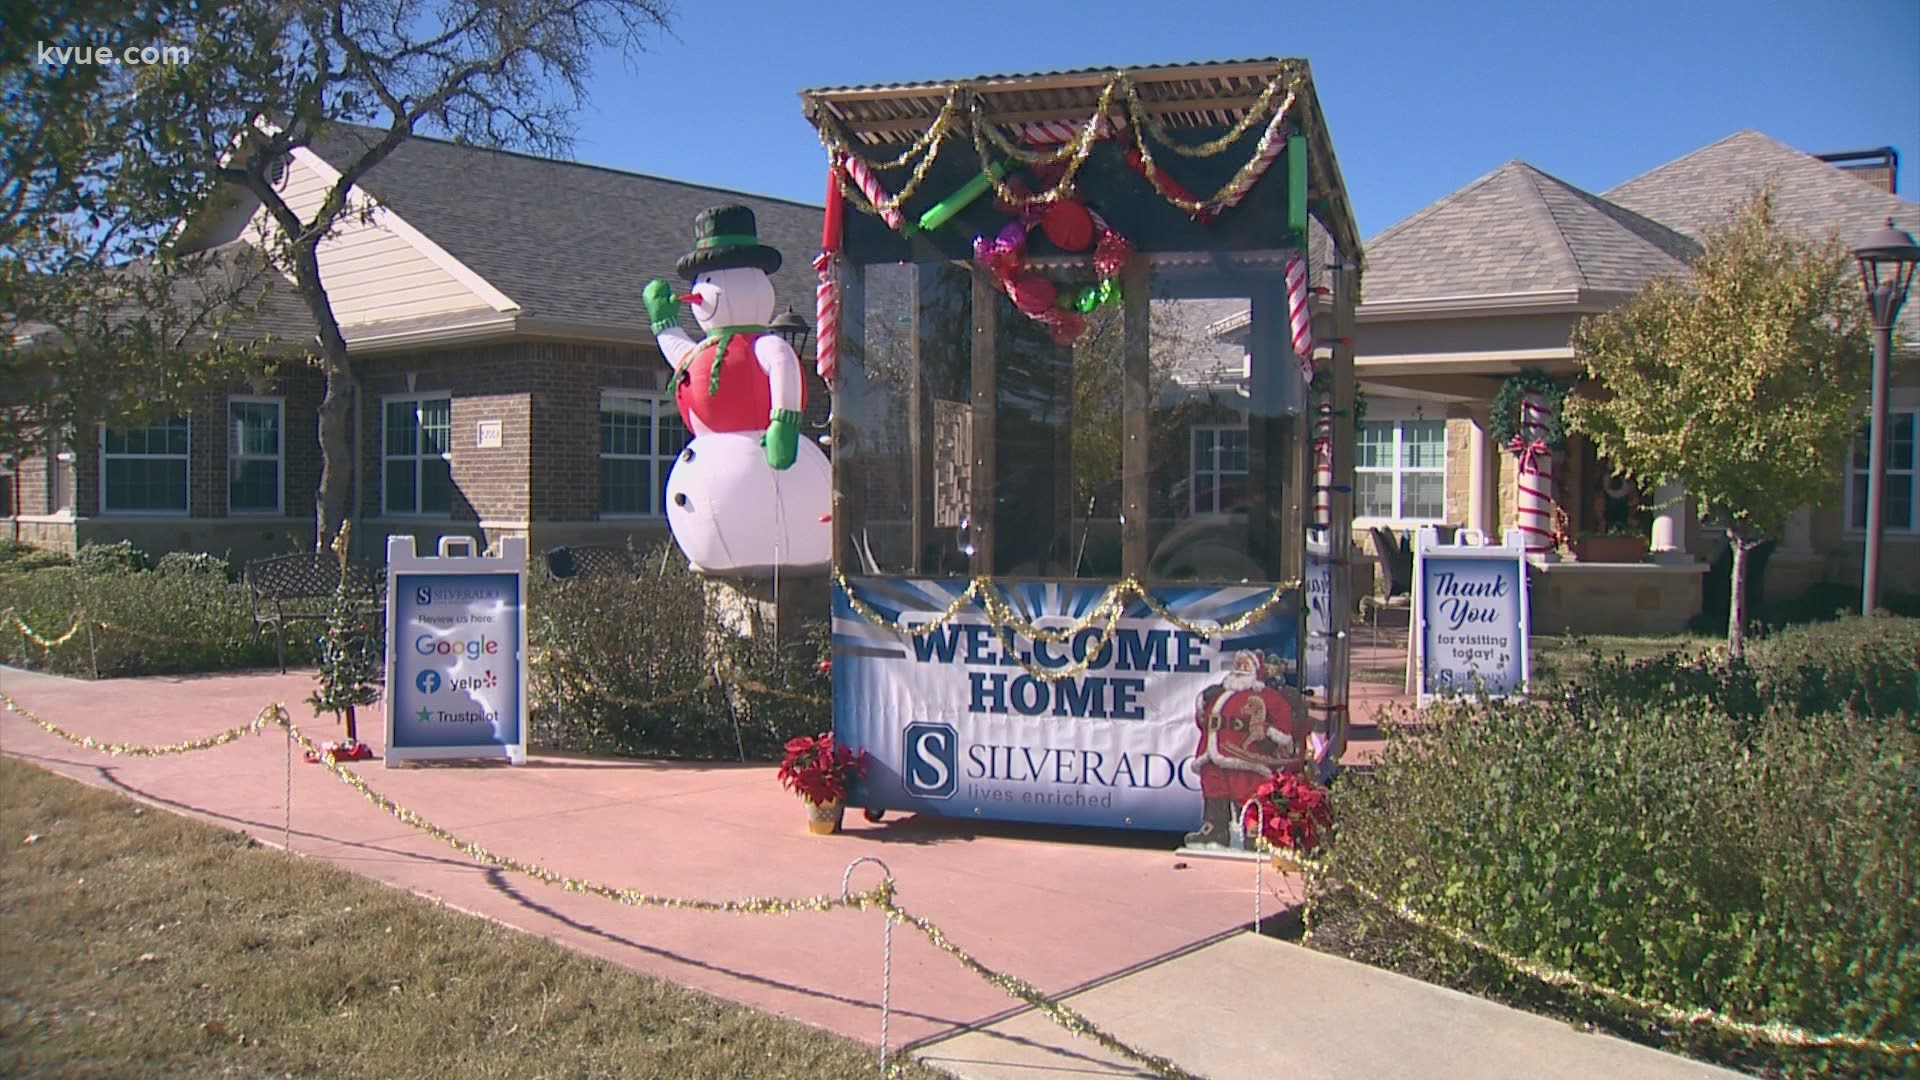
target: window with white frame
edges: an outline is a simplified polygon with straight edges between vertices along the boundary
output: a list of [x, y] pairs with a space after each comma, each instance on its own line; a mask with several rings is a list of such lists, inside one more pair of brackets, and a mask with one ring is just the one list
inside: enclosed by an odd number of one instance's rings
[[1244, 426], [1196, 425], [1191, 430], [1192, 441], [1190, 512], [1197, 515], [1228, 513], [1244, 507], [1248, 489], [1248, 432]]
[[101, 509], [103, 513], [186, 514], [189, 509], [189, 422], [185, 416], [177, 415], [158, 420], [144, 427], [121, 430], [102, 429], [101, 480]]
[[[1882, 508], [1882, 524], [1887, 531], [1908, 532], [1920, 531], [1920, 521], [1916, 521], [1915, 508], [1917, 492], [1916, 429], [1920, 424], [1920, 410], [1889, 411], [1888, 438]], [[1848, 522], [1851, 529], [1864, 530], [1866, 526], [1870, 464], [1870, 432], [1864, 428], [1855, 439], [1850, 460], [1848, 492]]]
[[1445, 508], [1445, 421], [1439, 420], [1406, 419], [1402, 420], [1369, 420], [1357, 425], [1354, 489], [1354, 517], [1416, 522], [1444, 520]]
[[450, 398], [445, 396], [385, 398], [383, 434], [383, 512], [392, 515], [448, 515], [451, 509]]
[[228, 404], [228, 454], [229, 462], [228, 511], [233, 514], [282, 512], [284, 404], [278, 399], [232, 397]]
[[604, 516], [657, 516], [663, 512], [666, 481], [674, 459], [690, 438], [673, 401], [662, 396], [608, 392], [603, 394], [600, 413], [600, 513]]

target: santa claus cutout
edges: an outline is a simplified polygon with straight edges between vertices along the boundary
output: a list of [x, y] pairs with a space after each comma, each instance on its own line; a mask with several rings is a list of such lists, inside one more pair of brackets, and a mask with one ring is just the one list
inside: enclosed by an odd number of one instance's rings
[[1301, 767], [1310, 734], [1310, 720], [1296, 690], [1290, 687], [1269, 685], [1263, 655], [1257, 651], [1236, 652], [1231, 669], [1221, 682], [1200, 694], [1195, 715], [1200, 734], [1191, 765], [1200, 782], [1203, 805], [1202, 828], [1185, 836], [1187, 845], [1229, 846], [1232, 841], [1232, 827], [1245, 803], [1254, 797], [1256, 789], [1278, 770]]

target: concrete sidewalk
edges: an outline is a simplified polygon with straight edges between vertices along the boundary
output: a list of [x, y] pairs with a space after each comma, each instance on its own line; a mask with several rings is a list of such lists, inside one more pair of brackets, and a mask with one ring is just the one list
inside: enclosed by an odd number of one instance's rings
[[[1176, 857], [1177, 837], [914, 817], [869, 824], [852, 812], [840, 837], [808, 836], [801, 803], [778, 786], [772, 766], [533, 757], [525, 766], [456, 764], [390, 769], [378, 761], [354, 767], [373, 788], [466, 841], [570, 876], [663, 895], [712, 899], [838, 894], [848, 863], [866, 856], [884, 860], [896, 878], [900, 904], [931, 921], [982, 962], [1055, 995], [1069, 994], [1115, 1036], [1212, 1076], [1269, 1075], [1295, 1043], [1340, 1046], [1353, 1075], [1477, 1076], [1473, 1054], [1434, 1058], [1423, 1032], [1465, 1009], [1482, 1042], [1508, 1029], [1558, 1025], [1418, 984], [1383, 999], [1374, 985], [1398, 978], [1296, 949], [1266, 956], [1278, 943], [1238, 933], [1254, 915], [1253, 868], [1245, 862]], [[23, 761], [278, 844], [289, 834], [293, 849], [631, 968], [874, 1044], [880, 1037], [882, 918], [851, 911], [771, 917], [626, 907], [480, 866], [436, 839], [396, 821], [320, 768], [290, 760], [288, 739], [274, 732], [210, 750], [165, 758], [114, 758], [61, 741], [13, 714], [0, 712], [0, 748]], [[249, 721], [269, 702], [283, 702], [311, 738], [337, 737], [332, 719], [315, 720], [302, 703], [313, 687], [310, 671], [83, 682], [0, 667], [0, 688], [46, 720], [95, 738], [141, 743], [177, 742]], [[1001, 1076], [1011, 1066], [1078, 1070], [1106, 1060], [1094, 1043], [1073, 1039], [961, 967], [914, 930], [894, 929], [891, 1047], [982, 1028], [928, 1049], [935, 1064], [968, 1076]], [[1355, 683], [1353, 757], [1370, 756], [1371, 712], [1395, 698], [1388, 688]], [[1588, 1060], [1586, 1075], [1618, 1075], [1611, 1041], [1571, 1034], [1567, 1061]], [[1262, 906], [1271, 915], [1293, 900], [1296, 890], [1267, 873]], [[382, 723], [370, 719], [361, 735], [380, 752]], [[1384, 1016], [1410, 1034], [1383, 1042]], [[871, 865], [855, 872], [856, 890], [879, 878]], [[1007, 1046], [1042, 1058], [1009, 1060]]]
[[[1646, 1080], [1730, 1080], [1741, 1074], [1667, 1054], [1614, 1037], [1583, 1033], [1566, 1024], [1270, 938], [1241, 933], [1072, 996], [1066, 1003], [1109, 1031], [1139, 1032], [1135, 1045], [1215, 1080], [1335, 1080], [1339, 1078], [1424, 1077], [1458, 1080], [1588, 1080], [1631, 1077]], [[974, 1031], [924, 1045], [915, 1053], [919, 1060], [967, 1080], [1011, 1080], [1035, 1076], [1138, 1077], [1153, 1075], [1085, 1039], [1076, 1039], [1031, 1010]]]

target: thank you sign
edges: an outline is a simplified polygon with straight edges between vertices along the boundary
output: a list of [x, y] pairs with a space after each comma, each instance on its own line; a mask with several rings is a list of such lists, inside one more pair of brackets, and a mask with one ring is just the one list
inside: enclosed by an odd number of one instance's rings
[[387, 724], [386, 761], [500, 756], [518, 764], [525, 760], [526, 647], [524, 618], [526, 542], [519, 538], [504, 538], [498, 556], [475, 555], [470, 538], [442, 537], [438, 557], [417, 557], [412, 536], [393, 536], [388, 545]]
[[[1308, 752], [1312, 721], [1299, 694], [1300, 593], [1257, 586], [1154, 588], [1153, 597], [1177, 622], [1134, 597], [1113, 625], [1098, 608], [1108, 589], [1099, 583], [994, 585], [1006, 608], [1034, 634], [996, 628], [976, 599], [946, 617], [966, 581], [871, 577], [836, 586], [833, 602], [835, 739], [871, 754], [868, 773], [852, 800], [871, 809], [901, 809], [958, 816], [1184, 831], [1217, 817], [1224, 836], [1230, 814], [1273, 771]], [[1228, 632], [1209, 631], [1266, 605], [1257, 620]], [[914, 633], [877, 624], [866, 615], [924, 632]]]
[[1529, 681], [1527, 568], [1522, 537], [1511, 533], [1499, 547], [1476, 542], [1478, 535], [1465, 532], [1460, 543], [1441, 543], [1435, 530], [1422, 529], [1415, 547], [1415, 644], [1419, 699], [1422, 704], [1442, 695], [1482, 693], [1496, 697], [1525, 692]]

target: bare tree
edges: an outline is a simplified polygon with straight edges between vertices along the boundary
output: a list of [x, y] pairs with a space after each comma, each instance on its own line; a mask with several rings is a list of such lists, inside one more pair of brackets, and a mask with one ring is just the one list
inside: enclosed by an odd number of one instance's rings
[[[243, 189], [258, 201], [273, 225], [270, 251], [312, 318], [326, 387], [317, 422], [324, 463], [315, 505], [317, 550], [329, 546], [349, 508], [351, 367], [320, 265], [319, 246], [342, 222], [372, 209], [355, 186], [415, 134], [437, 134], [475, 145], [556, 154], [569, 146], [570, 118], [583, 100], [594, 59], [601, 51], [638, 52], [671, 23], [670, 0], [241, 0], [239, 4], [195, 6], [190, 23], [192, 63], [159, 69], [143, 90], [129, 135], [148, 159], [173, 172]], [[293, 150], [308, 146], [337, 124], [358, 124], [377, 133], [328, 159], [340, 174], [316, 207], [300, 213], [275, 189], [274, 176]]]

